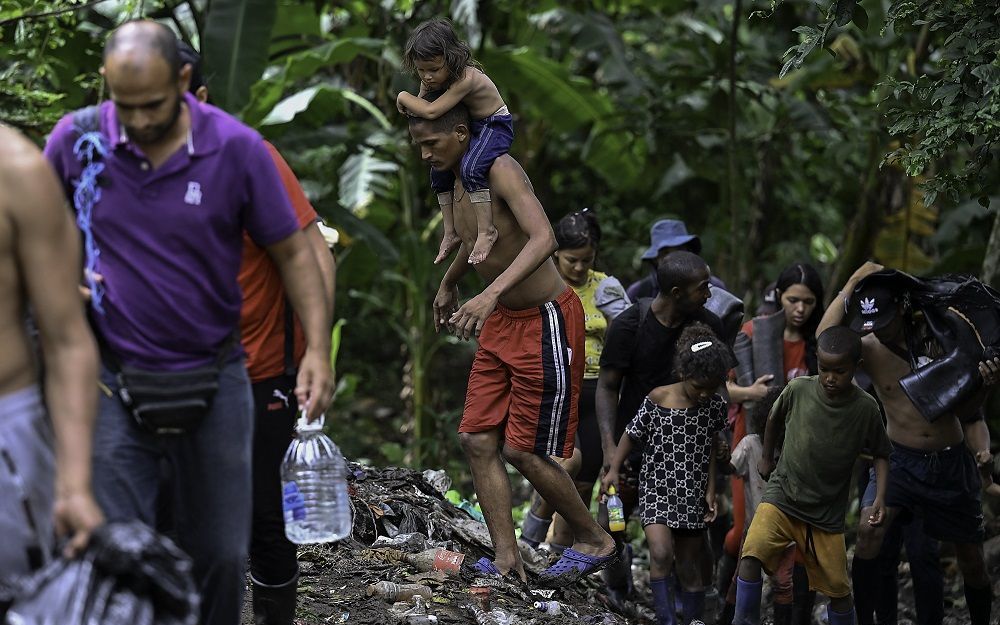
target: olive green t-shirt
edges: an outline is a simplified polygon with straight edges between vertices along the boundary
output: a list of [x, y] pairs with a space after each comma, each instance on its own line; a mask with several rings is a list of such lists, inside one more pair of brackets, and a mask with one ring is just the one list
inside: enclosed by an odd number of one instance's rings
[[875, 457], [888, 458], [891, 448], [875, 399], [853, 384], [849, 392], [834, 400], [828, 398], [818, 382], [818, 376], [806, 376], [791, 380], [773, 406], [771, 415], [785, 413], [785, 438], [779, 461], [769, 480], [763, 499], [788, 514], [826, 532], [844, 533], [845, 519], [855, 460], [863, 452]]

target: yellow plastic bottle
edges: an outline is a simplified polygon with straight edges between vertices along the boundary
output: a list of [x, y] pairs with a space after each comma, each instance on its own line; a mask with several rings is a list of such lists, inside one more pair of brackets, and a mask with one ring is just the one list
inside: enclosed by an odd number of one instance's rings
[[622, 501], [617, 495], [614, 486], [609, 486], [608, 493], [607, 505], [609, 524], [609, 530], [612, 532], [621, 532], [625, 530], [626, 525], [624, 517], [624, 511]]

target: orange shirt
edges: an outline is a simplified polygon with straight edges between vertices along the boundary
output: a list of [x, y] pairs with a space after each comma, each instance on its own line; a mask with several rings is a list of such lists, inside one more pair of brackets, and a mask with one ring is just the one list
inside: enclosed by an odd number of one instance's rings
[[[240, 325], [241, 341], [248, 355], [247, 367], [252, 383], [284, 374], [285, 367], [285, 313], [286, 299], [279, 270], [267, 254], [265, 249], [259, 246], [244, 232], [243, 258], [238, 278], [243, 295]], [[276, 166], [300, 225], [304, 229], [314, 223], [318, 217], [289, 166], [270, 143], [264, 142]], [[306, 344], [299, 321], [294, 319], [294, 362], [296, 366], [304, 354]]]

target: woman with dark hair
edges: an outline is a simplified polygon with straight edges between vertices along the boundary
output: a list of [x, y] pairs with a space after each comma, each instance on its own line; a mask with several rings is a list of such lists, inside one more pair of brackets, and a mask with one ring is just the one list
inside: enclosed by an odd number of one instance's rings
[[[579, 404], [579, 417], [575, 452], [569, 461], [559, 460], [574, 479], [581, 497], [589, 506], [595, 484], [603, 462], [603, 451], [596, 417], [595, 400], [600, 358], [606, 331], [612, 320], [631, 303], [617, 278], [595, 270], [594, 266], [601, 238], [601, 232], [595, 213], [587, 208], [566, 216], [555, 225], [554, 232], [558, 247], [554, 257], [558, 271], [580, 298], [585, 312], [585, 369]], [[545, 541], [552, 520], [553, 510], [536, 494], [521, 526], [521, 539], [533, 547]], [[573, 537], [567, 525], [557, 516], [551, 545], [555, 551], [573, 543]]]
[[[795, 377], [817, 374], [817, 361], [815, 332], [823, 314], [824, 287], [818, 271], [809, 263], [796, 263], [785, 268], [778, 277], [775, 288], [778, 311], [770, 315], [756, 317], [744, 324], [736, 342], [737, 371], [741, 381], [754, 383], [743, 386], [732, 380], [727, 383], [731, 401], [738, 406], [733, 427], [732, 447], [736, 447], [747, 432], [747, 411], [744, 404], [762, 400], [770, 387], [782, 387]], [[794, 610], [791, 569], [777, 572], [778, 581], [774, 595], [774, 624], [811, 623], [811, 603], [804, 568], [796, 564], [794, 572]], [[738, 559], [746, 518], [746, 505], [742, 478], [733, 476], [732, 481], [733, 505], [733, 525], [726, 537], [725, 552], [727, 562], [735, 563]], [[727, 615], [729, 619], [736, 598], [732, 587], [727, 598]]]

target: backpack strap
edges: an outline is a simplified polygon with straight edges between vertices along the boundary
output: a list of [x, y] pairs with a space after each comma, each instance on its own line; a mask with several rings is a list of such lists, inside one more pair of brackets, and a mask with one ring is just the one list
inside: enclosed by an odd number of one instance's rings
[[639, 329], [643, 325], [650, 311], [652, 303], [655, 298], [649, 297], [645, 297], [638, 300], [637, 304], [639, 308]]
[[92, 106], [76, 111], [73, 115], [73, 123], [77, 136], [73, 148], [73, 152], [81, 166], [80, 178], [74, 182], [73, 203], [77, 224], [83, 236], [84, 268], [84, 280], [91, 292], [91, 304], [95, 312], [104, 314], [102, 303], [104, 291], [103, 285], [97, 282], [99, 250], [94, 239], [92, 228], [92, 215], [95, 207], [101, 198], [101, 175], [105, 168], [103, 160], [107, 153], [107, 147], [100, 130], [99, 110], [97, 106]]

